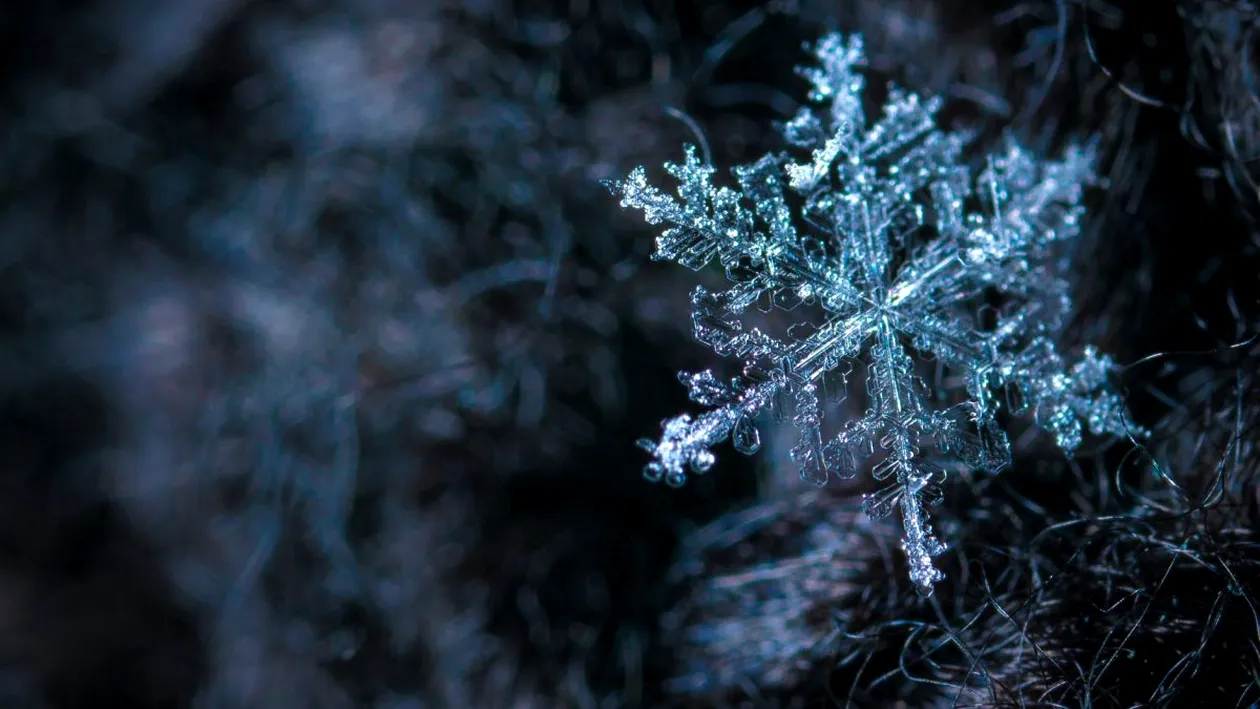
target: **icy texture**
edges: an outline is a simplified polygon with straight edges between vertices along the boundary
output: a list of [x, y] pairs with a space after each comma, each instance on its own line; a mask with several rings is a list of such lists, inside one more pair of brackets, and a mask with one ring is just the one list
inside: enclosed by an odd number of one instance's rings
[[[867, 513], [880, 517], [900, 506], [911, 579], [926, 594], [942, 576], [931, 560], [944, 548], [931, 529], [924, 507], [939, 499], [944, 470], [925, 461], [929, 450], [996, 473], [1009, 464], [1009, 443], [996, 418], [1004, 402], [1013, 413], [1029, 412], [1069, 452], [1079, 445], [1085, 428], [1098, 435], [1135, 431], [1120, 398], [1107, 387], [1112, 360], [1088, 346], [1074, 362], [1058, 351], [1054, 340], [1071, 305], [1055, 244], [1078, 236], [1083, 188], [1094, 180], [1092, 149], [1073, 147], [1058, 161], [1039, 160], [1010, 140], [976, 177], [959, 159], [968, 137], [935, 127], [940, 104], [891, 87], [882, 118], [868, 126], [863, 111], [862, 40], [830, 34], [814, 48], [820, 67], [803, 69], [812, 102], [781, 128], [787, 143], [810, 157], [802, 163], [775, 153], [733, 170], [739, 190], [712, 184], [713, 171], [688, 145], [683, 163], [665, 165], [677, 182], [680, 200], [650, 185], [643, 167], [611, 186], [623, 206], [642, 209], [648, 223], [665, 225], [652, 257], [699, 269], [717, 259], [733, 285], [720, 293], [697, 287], [692, 295], [694, 335], [721, 355], [741, 359], [744, 373], [726, 384], [709, 372], [679, 374], [694, 400], [709, 411], [667, 419], [660, 441], [639, 441], [654, 457], [644, 471], [649, 478], [681, 486], [688, 472], [705, 473], [715, 461], [711, 448], [729, 437], [741, 452], [752, 453], [760, 446], [753, 419], [777, 401], [791, 413], [802, 437], [791, 454], [806, 479], [822, 485], [830, 476], [851, 477], [872, 456], [874, 477], [885, 485], [865, 500]], [[828, 439], [823, 435], [819, 390], [828, 371], [849, 369], [854, 359], [865, 363], [867, 410]], [[822, 322], [806, 336], [775, 337], [743, 321], [751, 305], [768, 302], [786, 310], [799, 301], [822, 313]], [[929, 388], [915, 371], [926, 356], [944, 366], [943, 382], [965, 384], [965, 397]]]

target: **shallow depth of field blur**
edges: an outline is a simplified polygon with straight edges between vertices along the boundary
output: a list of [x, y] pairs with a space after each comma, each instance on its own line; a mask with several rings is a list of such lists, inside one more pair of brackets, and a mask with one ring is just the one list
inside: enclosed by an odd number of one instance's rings
[[[692, 707], [1217, 707], [1260, 703], [1260, 384], [1258, 218], [1260, 214], [1260, 8], [1245, 0], [774, 0], [768, 3], [643, 0], [62, 0], [0, 9], [0, 451], [0, 707], [388, 708], [393, 709]], [[715, 470], [677, 490], [645, 482], [636, 441], [688, 406], [677, 370], [730, 367], [691, 338], [688, 291], [711, 277], [649, 260], [655, 234], [600, 184], [642, 164], [655, 171], [701, 141], [722, 169], [782, 148], [773, 125], [791, 116], [805, 93], [803, 43], [835, 30], [864, 34], [875, 95], [890, 81], [946, 99], [944, 122], [976, 130], [975, 164], [1009, 132], [1045, 155], [1095, 135], [1109, 187], [1095, 191], [1071, 271], [1076, 309], [1064, 346], [1095, 342], [1127, 366], [1120, 380], [1138, 422], [1155, 432], [1145, 443], [1092, 441], [1071, 461], [1025, 421], [1010, 421], [1016, 464], [1000, 476], [955, 474], [936, 517], [947, 579], [925, 600], [906, 582], [896, 519], [869, 521], [859, 512], [863, 480], [817, 489], [795, 477], [790, 424], [765, 420], [762, 451], [750, 459], [722, 446]], [[841, 400], [825, 416], [851, 416]]]

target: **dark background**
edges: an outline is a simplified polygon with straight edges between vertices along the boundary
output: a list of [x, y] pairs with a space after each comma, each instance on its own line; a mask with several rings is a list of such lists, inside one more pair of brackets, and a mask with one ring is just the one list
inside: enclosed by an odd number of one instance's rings
[[[1257, 391], [1256, 163], [1260, 129], [1251, 2], [936, 0], [717, 2], [474, 0], [87, 0], [10, 4], [0, 11], [0, 707], [642, 707], [1247, 706], [1260, 700], [1260, 549], [1256, 548]], [[720, 167], [781, 148], [772, 122], [791, 116], [804, 93], [802, 44], [832, 29], [865, 35], [873, 95], [889, 80], [948, 99], [944, 121], [977, 130], [976, 165], [1007, 129], [1044, 155], [1098, 135], [1109, 189], [1095, 191], [1072, 271], [1077, 310], [1064, 346], [1094, 342], [1120, 360], [1135, 419], [1155, 432], [1145, 443], [1093, 441], [1072, 461], [1016, 421], [1016, 465], [998, 478], [955, 474], [935, 519], [951, 549], [940, 561], [949, 578], [925, 601], [904, 580], [895, 521], [868, 522], [857, 512], [857, 489], [800, 484], [787, 457], [789, 426], [768, 420], [756, 459], [721, 448], [716, 471], [678, 491], [646, 483], [633, 442], [688, 405], [675, 371], [721, 365], [691, 337], [687, 300], [695, 275], [648, 260], [654, 234], [599, 184], [642, 164], [654, 169], [703, 135]]]

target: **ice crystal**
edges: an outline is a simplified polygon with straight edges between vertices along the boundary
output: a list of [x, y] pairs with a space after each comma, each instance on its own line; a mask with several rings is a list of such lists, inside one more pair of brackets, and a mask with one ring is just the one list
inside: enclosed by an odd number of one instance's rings
[[[968, 136], [936, 128], [939, 103], [890, 86], [882, 117], [868, 126], [863, 109], [862, 39], [830, 34], [813, 48], [820, 66], [800, 70], [812, 86], [808, 105], [781, 128], [787, 143], [810, 158], [796, 163], [789, 154], [772, 154], [732, 171], [739, 190], [712, 184], [713, 166], [702, 163], [689, 145], [683, 162], [665, 167], [678, 182], [679, 200], [650, 185], [643, 167], [610, 186], [624, 207], [641, 208], [650, 224], [666, 225], [652, 256], [699, 270], [716, 258], [733, 285], [720, 293], [697, 286], [692, 295], [694, 335], [721, 355], [742, 359], [743, 374], [725, 383], [708, 371], [679, 374], [693, 401], [709, 409], [696, 417], [684, 414], [665, 421], [660, 441], [639, 441], [655, 458], [644, 469], [648, 478], [681, 486], [688, 472], [705, 473], [716, 460], [710, 448], [730, 437], [736, 449], [751, 455], [761, 444], [754, 419], [777, 402], [791, 412], [801, 438], [790, 454], [806, 479], [822, 485], [830, 476], [851, 477], [870, 458], [880, 489], [863, 500], [868, 515], [883, 516], [900, 507], [911, 579], [926, 594], [943, 576], [931, 559], [945, 548], [931, 529], [924, 507], [939, 499], [944, 470], [932, 460], [947, 458], [996, 473], [1010, 463], [1009, 442], [996, 417], [1003, 405], [1014, 413], [1029, 411], [1068, 453], [1080, 444], [1084, 427], [1096, 434], [1120, 434], [1134, 430], [1119, 396], [1107, 387], [1113, 361], [1089, 346], [1072, 362], [1056, 348], [1055, 339], [1071, 306], [1060, 243], [1078, 236], [1083, 188], [1095, 181], [1092, 148], [1073, 146], [1060, 161], [1040, 160], [1009, 139], [976, 178], [960, 158]], [[819, 392], [828, 372], [850, 370], [855, 361], [865, 365], [866, 413], [825, 438]], [[786, 309], [801, 301], [823, 315], [809, 334], [775, 336], [747, 322], [756, 302]], [[931, 389], [916, 371], [925, 358], [934, 358], [947, 374]]]

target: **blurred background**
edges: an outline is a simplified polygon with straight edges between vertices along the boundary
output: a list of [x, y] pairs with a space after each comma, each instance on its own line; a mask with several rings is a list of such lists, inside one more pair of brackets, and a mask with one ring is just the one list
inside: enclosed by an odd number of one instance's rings
[[[775, 0], [771, 3], [634, 0], [61, 0], [0, 10], [0, 707], [384, 708], [1247, 706], [1260, 701], [1260, 550], [1257, 546], [1257, 178], [1257, 6], [1244, 0]], [[691, 339], [688, 295], [698, 276], [649, 259], [654, 233], [599, 183], [682, 157], [682, 144], [704, 142], [722, 167], [783, 148], [774, 129], [805, 97], [803, 44], [834, 30], [864, 34], [874, 95], [889, 81], [946, 99], [945, 125], [976, 130], [973, 165], [1009, 131], [1044, 156], [1096, 136], [1109, 185], [1092, 193], [1085, 235], [1071, 255], [1076, 310], [1064, 347], [1095, 342], [1126, 366], [1118, 382], [1152, 437], [1143, 443], [1092, 441], [1071, 461], [1025, 422], [1012, 423], [1016, 465], [994, 479], [958, 471], [936, 516], [948, 579], [926, 600], [905, 581], [896, 520], [869, 521], [859, 513], [860, 488], [802, 484], [788, 458], [790, 426], [766, 420], [763, 453], [748, 459], [724, 446], [714, 471], [677, 491], [643, 481], [637, 440], [689, 405], [676, 371], [728, 366]]]

